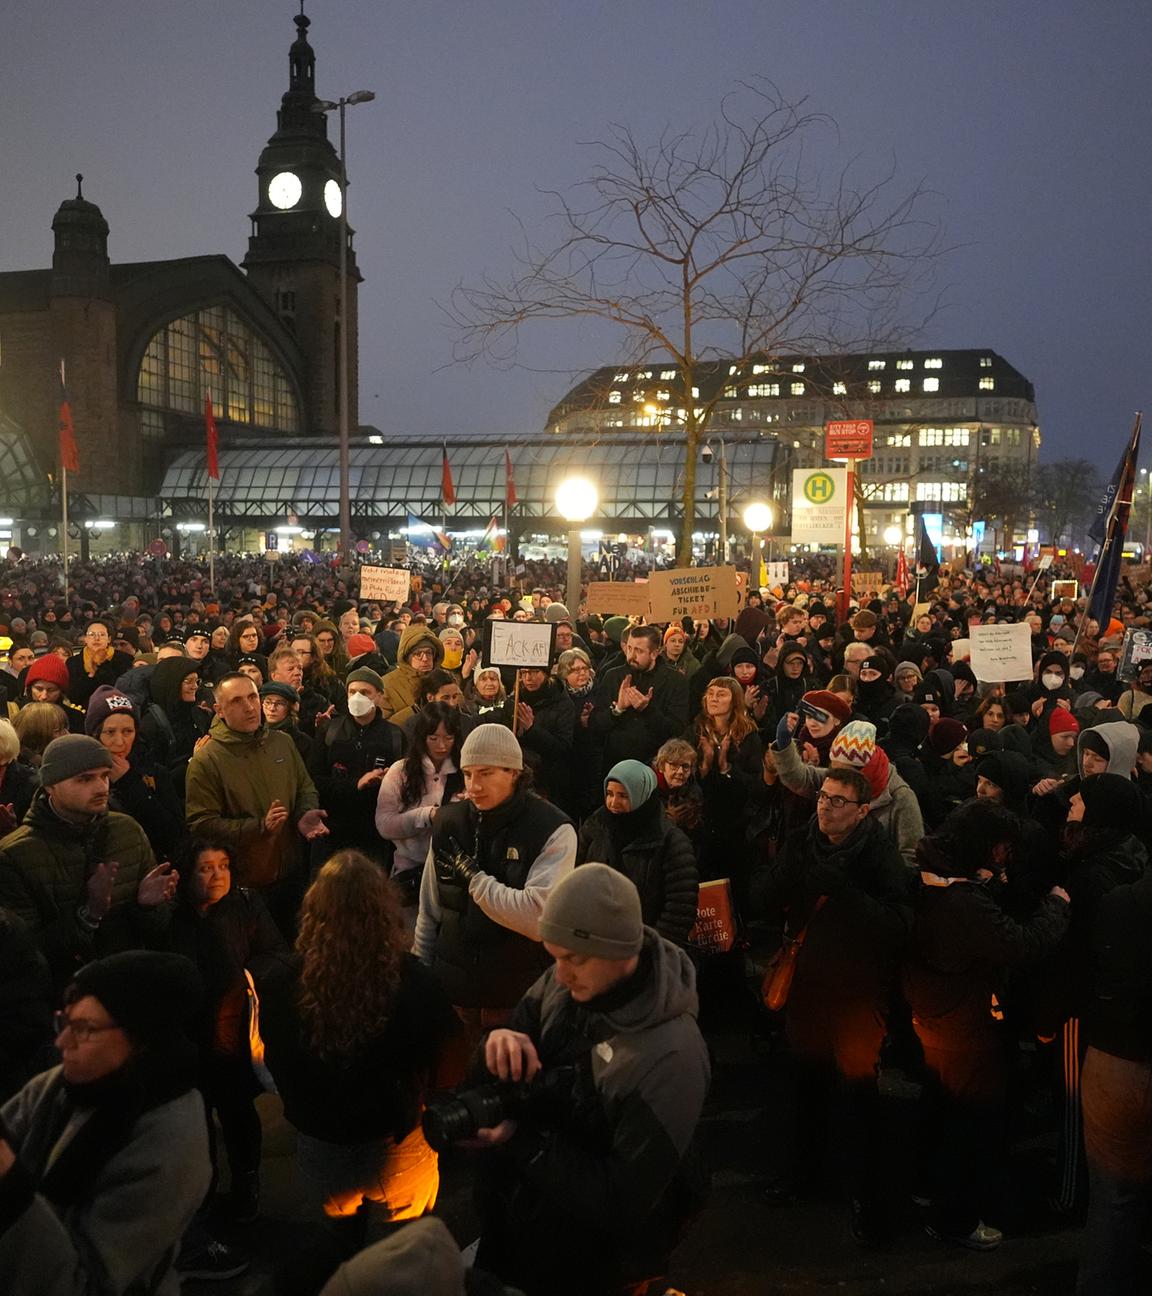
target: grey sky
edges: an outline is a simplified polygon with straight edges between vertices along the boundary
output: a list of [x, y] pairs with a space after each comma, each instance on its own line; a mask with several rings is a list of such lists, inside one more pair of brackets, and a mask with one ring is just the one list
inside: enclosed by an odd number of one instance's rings
[[[361, 291], [361, 418], [388, 431], [515, 432], [537, 427], [579, 370], [614, 361], [611, 336], [572, 328], [541, 334], [529, 349], [533, 363], [551, 373], [449, 367], [452, 336], [436, 306], [458, 280], [507, 271], [517, 212], [531, 224], [543, 208], [537, 188], [565, 187], [586, 173], [589, 153], [580, 146], [618, 120], [644, 138], [711, 118], [721, 94], [743, 76], [762, 75], [839, 121], [815, 160], [827, 168], [855, 156], [866, 169], [895, 163], [903, 184], [922, 179], [939, 193], [947, 239], [960, 246], [939, 270], [950, 303], [917, 345], [995, 348], [1036, 383], [1047, 458], [1085, 455], [1110, 468], [1152, 377], [1149, 314], [1149, 55], [1152, 51], [1152, 6], [1145, 0], [920, 3], [739, 0], [566, 0], [428, 0], [403, 6], [375, 0], [308, 0], [321, 96], [375, 89], [378, 101], [349, 111], [350, 213], [365, 281]], [[48, 264], [51, 215], [79, 170], [109, 222], [115, 261], [221, 252], [241, 260], [256, 199], [254, 166], [286, 84], [293, 0], [7, 0], [0, 53], [0, 270]]]

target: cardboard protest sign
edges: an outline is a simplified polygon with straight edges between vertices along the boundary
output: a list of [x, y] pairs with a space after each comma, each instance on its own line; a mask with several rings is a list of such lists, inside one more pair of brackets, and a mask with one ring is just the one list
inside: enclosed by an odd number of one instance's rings
[[885, 582], [885, 575], [883, 571], [854, 571], [852, 575], [852, 584], [854, 589], [858, 594], [873, 597], [878, 596]]
[[1147, 662], [1152, 661], [1152, 631], [1144, 629], [1129, 629], [1125, 633], [1121, 651], [1121, 656], [1117, 671], [1117, 677], [1126, 682], [1136, 681], [1141, 666]]
[[1068, 598], [1074, 600], [1078, 597], [1079, 586], [1077, 580], [1057, 580], [1052, 582], [1051, 589], [1051, 596], [1053, 600]]
[[970, 628], [971, 666], [978, 680], [982, 682], [1003, 682], [1029, 680], [1033, 674], [1031, 643], [1031, 628], [1026, 621], [1012, 624], [975, 625]]
[[490, 620], [485, 622], [482, 649], [482, 665], [487, 666], [503, 666], [523, 669], [527, 668], [550, 669], [555, 643], [556, 625], [551, 623]]
[[407, 569], [370, 566], [361, 566], [360, 571], [360, 589], [359, 596], [361, 601], [386, 602], [404, 602], [408, 598], [411, 581], [411, 574]]
[[703, 619], [735, 617], [739, 610], [739, 595], [735, 568], [726, 566], [707, 568], [680, 568], [652, 573], [648, 585], [651, 602], [650, 620], [663, 623], [688, 617]]
[[606, 615], [639, 616], [648, 619], [649, 615], [648, 582], [594, 581], [587, 585], [586, 612]]

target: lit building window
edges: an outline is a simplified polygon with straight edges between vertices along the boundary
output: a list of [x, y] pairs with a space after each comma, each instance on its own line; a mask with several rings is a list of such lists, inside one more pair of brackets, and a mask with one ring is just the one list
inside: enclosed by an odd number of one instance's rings
[[803, 382], [793, 382], [791, 385], [791, 394], [794, 396], [799, 396], [804, 394], [805, 390], [805, 386]]
[[868, 389], [871, 394], [879, 394], [881, 391], [881, 384], [880, 380], [874, 379], [868, 382]]
[[665, 389], [657, 389], [656, 396], [657, 400], [668, 402], [670, 399], [670, 392]]
[[847, 394], [847, 388], [845, 383], [841, 381], [838, 381], [833, 383], [833, 395], [843, 395]]
[[143, 356], [137, 378], [137, 398], [143, 406], [195, 414], [202, 412], [206, 395], [211, 393], [215, 410], [231, 422], [292, 432], [300, 430], [300, 416], [290, 378], [261, 338], [232, 310], [220, 306], [206, 308], [168, 323], [154, 334]]
[[995, 390], [995, 378], [990, 376], [982, 376], [979, 380], [979, 389], [983, 391], [991, 391]]
[[896, 360], [896, 368], [899, 370], [910, 370], [914, 368], [914, 362], [910, 359]]
[[911, 444], [911, 433], [902, 434], [896, 433], [890, 434], [887, 438], [887, 445], [899, 448], [910, 448]]
[[615, 373], [614, 380], [616, 382], [626, 382], [630, 381], [631, 374], [626, 371]]
[[780, 384], [777, 382], [767, 383], [753, 384], [748, 387], [747, 394], [750, 397], [778, 396], [780, 393]]
[[885, 369], [886, 365], [886, 361], [882, 359], [870, 359], [868, 362], [868, 371], [881, 371]]
[[929, 427], [920, 429], [918, 436], [918, 443], [921, 447], [936, 446], [968, 446], [970, 441], [970, 430], [965, 427], [955, 427], [949, 428]]
[[608, 394], [608, 404], [619, 404], [621, 401], [621, 392], [618, 390], [611, 390]]
[[993, 365], [993, 357], [989, 356], [981, 356], [979, 362], [980, 368], [991, 368]]
[[938, 378], [934, 377], [929, 377], [924, 379], [922, 384], [924, 392], [935, 392], [939, 390], [940, 383]]
[[942, 358], [937, 357], [926, 358], [923, 363], [924, 369], [942, 369], [943, 363]]
[[906, 393], [910, 392], [911, 383], [908, 378], [895, 379], [894, 390], [898, 393]]
[[905, 482], [886, 482], [880, 489], [879, 498], [885, 502], [906, 502], [909, 498], [909, 484]]
[[739, 365], [730, 365], [728, 372], [730, 376], [736, 375], [740, 373]]
[[801, 373], [805, 372], [805, 365], [802, 361], [801, 363], [794, 363], [791, 367], [792, 373]]
[[700, 393], [700, 389], [694, 385], [691, 390], [691, 395], [693, 399], [699, 399]]
[[650, 371], [638, 371], [635, 376], [637, 380], [650, 380], [653, 376], [653, 372], [649, 370]]
[[773, 372], [775, 366], [768, 363], [757, 363], [752, 365], [752, 375], [758, 375]]
[[725, 387], [723, 390], [723, 398], [730, 399], [736, 398], [737, 394], [737, 388], [731, 385]]
[[645, 392], [641, 390], [634, 390], [632, 398], [634, 403], [644, 403], [647, 398]]
[[660, 381], [671, 381], [675, 379], [677, 375], [677, 371], [674, 369], [666, 369], [661, 371], [660, 376]]

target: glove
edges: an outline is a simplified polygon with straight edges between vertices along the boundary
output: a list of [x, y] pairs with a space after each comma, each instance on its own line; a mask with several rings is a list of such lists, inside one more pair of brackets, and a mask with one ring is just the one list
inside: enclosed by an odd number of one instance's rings
[[438, 876], [447, 881], [460, 881], [467, 887], [478, 871], [476, 861], [466, 853], [455, 840], [451, 840], [449, 846], [438, 849], [434, 857]]
[[774, 746], [776, 750], [785, 750], [792, 742], [793, 737], [787, 714], [782, 715], [777, 725]]

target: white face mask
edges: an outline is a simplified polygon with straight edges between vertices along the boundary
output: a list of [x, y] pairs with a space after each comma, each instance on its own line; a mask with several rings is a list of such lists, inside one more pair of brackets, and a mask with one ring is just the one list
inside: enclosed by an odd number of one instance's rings
[[1083, 666], [1072, 666], [1070, 669], [1070, 677], [1074, 680], [1079, 680], [1083, 677], [1085, 672]]
[[454, 627], [459, 627], [463, 625], [464, 619], [462, 615], [458, 614], [451, 614], [448, 619], [448, 624]]
[[1041, 681], [1045, 688], [1049, 690], [1055, 690], [1060, 688], [1064, 682], [1064, 675], [1054, 672], [1044, 672], [1041, 677]]
[[348, 695], [348, 711], [354, 717], [361, 717], [367, 715], [375, 709], [375, 704], [370, 697], [361, 693]]

